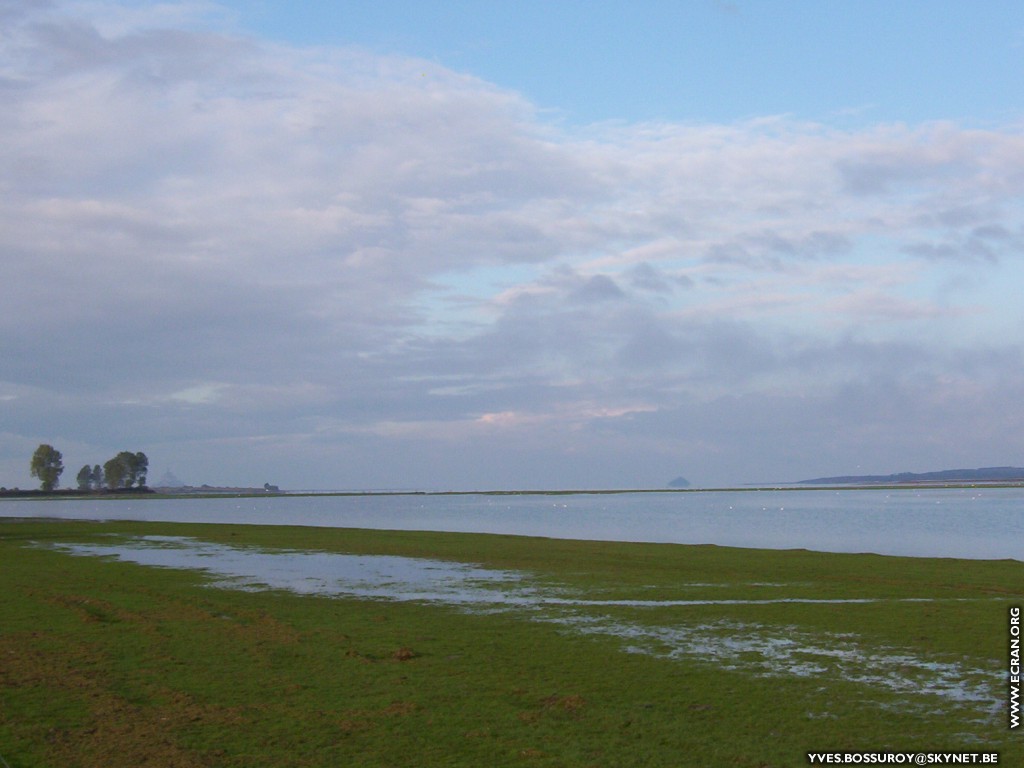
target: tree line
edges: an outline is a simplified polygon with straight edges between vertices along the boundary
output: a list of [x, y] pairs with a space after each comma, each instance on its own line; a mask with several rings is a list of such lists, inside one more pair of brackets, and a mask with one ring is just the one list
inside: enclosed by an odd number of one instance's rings
[[[145, 487], [148, 468], [148, 459], [143, 452], [122, 451], [102, 465], [84, 465], [79, 471], [76, 479], [79, 490], [100, 490], [104, 488], [114, 490], [122, 488]], [[40, 480], [42, 491], [54, 491], [59, 485], [59, 479], [64, 470], [62, 453], [50, 445], [42, 443], [34, 453], [31, 462], [31, 474]]]

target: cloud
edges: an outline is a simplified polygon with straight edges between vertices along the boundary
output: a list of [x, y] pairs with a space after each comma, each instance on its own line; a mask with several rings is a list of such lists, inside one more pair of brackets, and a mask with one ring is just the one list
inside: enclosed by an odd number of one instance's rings
[[[933, 376], [914, 396], [935, 405], [921, 423], [977, 403], [978, 392], [942, 386], [938, 375], [968, 376], [952, 349], [969, 349], [997, 320], [985, 293], [1011, 273], [1023, 240], [1024, 138], [1019, 125], [970, 130], [950, 123], [845, 130], [773, 116], [732, 124], [607, 124], [574, 129], [549, 122], [523, 97], [433, 62], [356, 50], [273, 45], [232, 33], [229, 14], [211, 3], [132, 5], [0, 4], [5, 26], [0, 49], [0, 260], [0, 387], [11, 430], [28, 442], [55, 434], [100, 451], [157, 444], [185, 481], [186, 456], [214, 455], [216, 444], [242, 446], [270, 467], [327, 441], [348, 468], [317, 458], [329, 484], [358, 484], [357, 470], [400, 478], [426, 476], [415, 469], [430, 435], [446, 436], [452, 461], [432, 460], [456, 486], [501, 457], [508, 469], [491, 477], [523, 485], [538, 465], [570, 467], [581, 484], [587, 451], [595, 451], [593, 484], [602, 485], [599, 469], [623, 478], [644, 475], [636, 469], [613, 472], [616, 434], [626, 457], [648, 449], [660, 469], [679, 442], [654, 440], [622, 426], [677, 424], [689, 447], [714, 444], [706, 475], [743, 479], [752, 435], [769, 426], [795, 443], [823, 437], [798, 421], [808, 397], [839, 431], [861, 428], [868, 415], [840, 395], [853, 382], [869, 390], [910, 357]], [[982, 409], [978, 434], [994, 429], [1006, 447], [1018, 444]], [[511, 434], [536, 460], [497, 444]], [[853, 453], [865, 444], [832, 435]], [[776, 415], [752, 416], [759, 403]]]

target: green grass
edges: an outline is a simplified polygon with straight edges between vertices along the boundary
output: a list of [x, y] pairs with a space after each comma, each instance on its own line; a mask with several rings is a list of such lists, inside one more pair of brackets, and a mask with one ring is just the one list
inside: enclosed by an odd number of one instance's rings
[[[807, 750], [998, 750], [1005, 766], [1024, 761], [1021, 738], [1007, 729], [1005, 712], [925, 692], [935, 675], [914, 665], [916, 660], [945, 665], [1004, 700], [1008, 606], [1024, 602], [1024, 564], [1012, 561], [968, 561], [733, 549], [718, 547], [569, 541], [505, 536], [293, 527], [24, 521], [0, 523], [0, 754], [11, 768], [121, 766], [771, 766], [805, 765]], [[210, 577], [195, 571], [151, 568], [94, 557], [76, 557], [40, 544], [93, 542], [149, 534], [188, 536], [238, 546], [429, 557], [525, 571], [540, 588], [588, 599], [701, 600], [881, 598], [881, 602], [676, 605], [567, 605], [487, 612], [436, 605], [209, 588]], [[821, 663], [821, 650], [846, 650], [848, 657], [813, 674], [797, 675], [747, 647], [720, 658], [693, 652], [695, 641], [717, 648], [748, 639], [791, 643], [789, 662]], [[896, 690], [879, 676], [905, 683]]]

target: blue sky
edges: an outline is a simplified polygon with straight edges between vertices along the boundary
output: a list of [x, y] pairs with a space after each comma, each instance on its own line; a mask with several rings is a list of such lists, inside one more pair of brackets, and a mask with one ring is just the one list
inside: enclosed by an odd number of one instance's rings
[[156, 481], [167, 471], [190, 483], [318, 488], [546, 488], [659, 487], [681, 474], [702, 487], [845, 474], [1024, 464], [1022, 312], [1024, 225], [1024, 14], [1010, 2], [377, 2], [90, 2], [0, 2], [0, 355], [0, 485], [28, 487], [31, 451], [45, 441], [64, 452], [68, 485], [82, 463], [101, 463], [123, 449], [148, 453]]
[[431, 1], [335, 2], [316, 0], [301, 3], [239, 2], [230, 4], [241, 28], [266, 38], [302, 45], [358, 45], [379, 53], [418, 56], [518, 92], [539, 108], [579, 126], [606, 120], [649, 121], [728, 121], [783, 114], [802, 119], [852, 125], [875, 122], [959, 119], [980, 123], [1017, 119], [1024, 35], [1019, 3], [930, 0], [793, 1], [649, 0], [640, 2], [564, 0], [560, 2]]

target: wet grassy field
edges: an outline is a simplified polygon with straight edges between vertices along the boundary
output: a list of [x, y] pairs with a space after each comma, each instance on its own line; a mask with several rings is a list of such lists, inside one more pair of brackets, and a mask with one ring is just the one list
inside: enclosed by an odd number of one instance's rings
[[[714, 547], [573, 541], [504, 536], [290, 527], [0, 520], [0, 754], [10, 767], [67, 766], [766, 766], [806, 765], [806, 751], [873, 750], [992, 750], [1006, 766], [1024, 762], [1021, 737], [1007, 728], [1006, 681], [1009, 606], [1024, 603], [1024, 564], [1018, 562], [921, 559]], [[168, 559], [208, 570], [140, 565]], [[440, 562], [476, 564], [484, 569], [446, 571]]]

